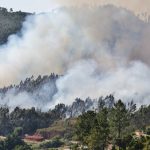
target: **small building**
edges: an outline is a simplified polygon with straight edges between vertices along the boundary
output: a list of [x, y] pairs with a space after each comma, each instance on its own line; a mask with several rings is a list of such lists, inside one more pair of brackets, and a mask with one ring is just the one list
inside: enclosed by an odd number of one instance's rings
[[25, 135], [25, 138], [24, 139], [29, 141], [42, 142], [44, 140], [44, 136], [43, 138], [42, 136], [38, 134], [33, 134], [35, 135]]
[[135, 136], [139, 138], [143, 136], [146, 136], [143, 131], [141, 131], [137, 130], [136, 132], [135, 130]]

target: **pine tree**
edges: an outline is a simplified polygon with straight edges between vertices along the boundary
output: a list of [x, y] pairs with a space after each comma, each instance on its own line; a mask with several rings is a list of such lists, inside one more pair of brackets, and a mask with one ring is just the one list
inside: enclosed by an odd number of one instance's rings
[[115, 136], [113, 138], [118, 146], [121, 147], [123, 136], [124, 136], [124, 132], [123, 132], [128, 125], [129, 127], [129, 116], [128, 116], [129, 114], [125, 104], [120, 100], [118, 100], [114, 105], [114, 107], [112, 109], [110, 122], [112, 127], [112, 131], [113, 133], [111, 134]]
[[78, 140], [79, 140], [84, 144], [88, 144], [88, 140], [87, 140], [91, 133], [91, 131], [94, 127], [96, 118], [96, 113], [93, 111], [89, 111], [85, 113], [78, 117], [77, 123], [76, 126], [76, 131], [75, 131], [77, 138], [78, 136]]
[[90, 133], [90, 134], [87, 139], [88, 143], [87, 141], [89, 149], [98, 150], [103, 150], [107, 147], [109, 138], [109, 128], [108, 117], [108, 113], [107, 108], [103, 108], [97, 115], [96, 117], [96, 121]]

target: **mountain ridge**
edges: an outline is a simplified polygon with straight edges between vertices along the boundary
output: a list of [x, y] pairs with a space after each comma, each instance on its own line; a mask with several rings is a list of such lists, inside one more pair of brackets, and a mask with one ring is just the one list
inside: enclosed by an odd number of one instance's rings
[[24, 22], [27, 15], [31, 15], [31, 13], [23, 12], [19, 11], [13, 12], [13, 9], [7, 10], [6, 8], [2, 7], [0, 7], [0, 30], [1, 28], [0, 33], [0, 44], [4, 44], [8, 41], [8, 37], [13, 34], [18, 34], [20, 31], [22, 27], [22, 23]]

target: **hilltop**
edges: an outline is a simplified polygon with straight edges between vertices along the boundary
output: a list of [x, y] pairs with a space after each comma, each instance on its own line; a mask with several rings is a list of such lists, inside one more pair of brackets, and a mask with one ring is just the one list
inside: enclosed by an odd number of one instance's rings
[[0, 44], [3, 44], [7, 42], [9, 35], [18, 33], [21, 30], [22, 24], [25, 20], [26, 16], [30, 14], [31, 13], [20, 12], [22, 11], [13, 12], [13, 10], [12, 9], [8, 10], [6, 8], [0, 7], [0, 30], [1, 28], [0, 33]]

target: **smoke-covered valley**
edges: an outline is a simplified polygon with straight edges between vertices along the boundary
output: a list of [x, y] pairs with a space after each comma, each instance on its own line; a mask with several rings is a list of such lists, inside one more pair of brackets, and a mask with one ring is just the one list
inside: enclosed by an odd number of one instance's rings
[[[110, 5], [106, 6], [89, 8], [88, 7], [82, 8], [63, 8], [54, 10], [50, 13], [45, 13], [37, 15], [31, 15], [27, 17], [19, 34], [10, 36], [8, 42], [0, 47], [0, 87], [7, 86], [11, 84], [17, 84], [9, 88], [1, 89], [1, 97], [0, 104], [4, 105], [5, 104], [12, 108], [19, 106], [23, 108], [29, 108], [33, 106], [45, 110], [53, 107], [59, 103], [63, 103], [69, 105], [78, 97], [85, 100], [88, 97], [95, 99], [101, 96], [114, 95], [116, 99], [121, 99], [126, 102], [133, 100], [139, 105], [149, 103], [150, 93], [150, 49], [149, 51], [150, 43], [150, 23], [140, 19], [133, 13], [123, 8], [119, 8]], [[54, 76], [46, 77], [38, 83], [39, 78], [35, 79], [39, 75], [51, 74], [53, 72], [62, 76]], [[24, 83], [20, 83], [21, 87], [16, 85], [22, 80], [33, 75], [35, 78], [28, 78]], [[32, 83], [31, 86], [25, 83]]]

